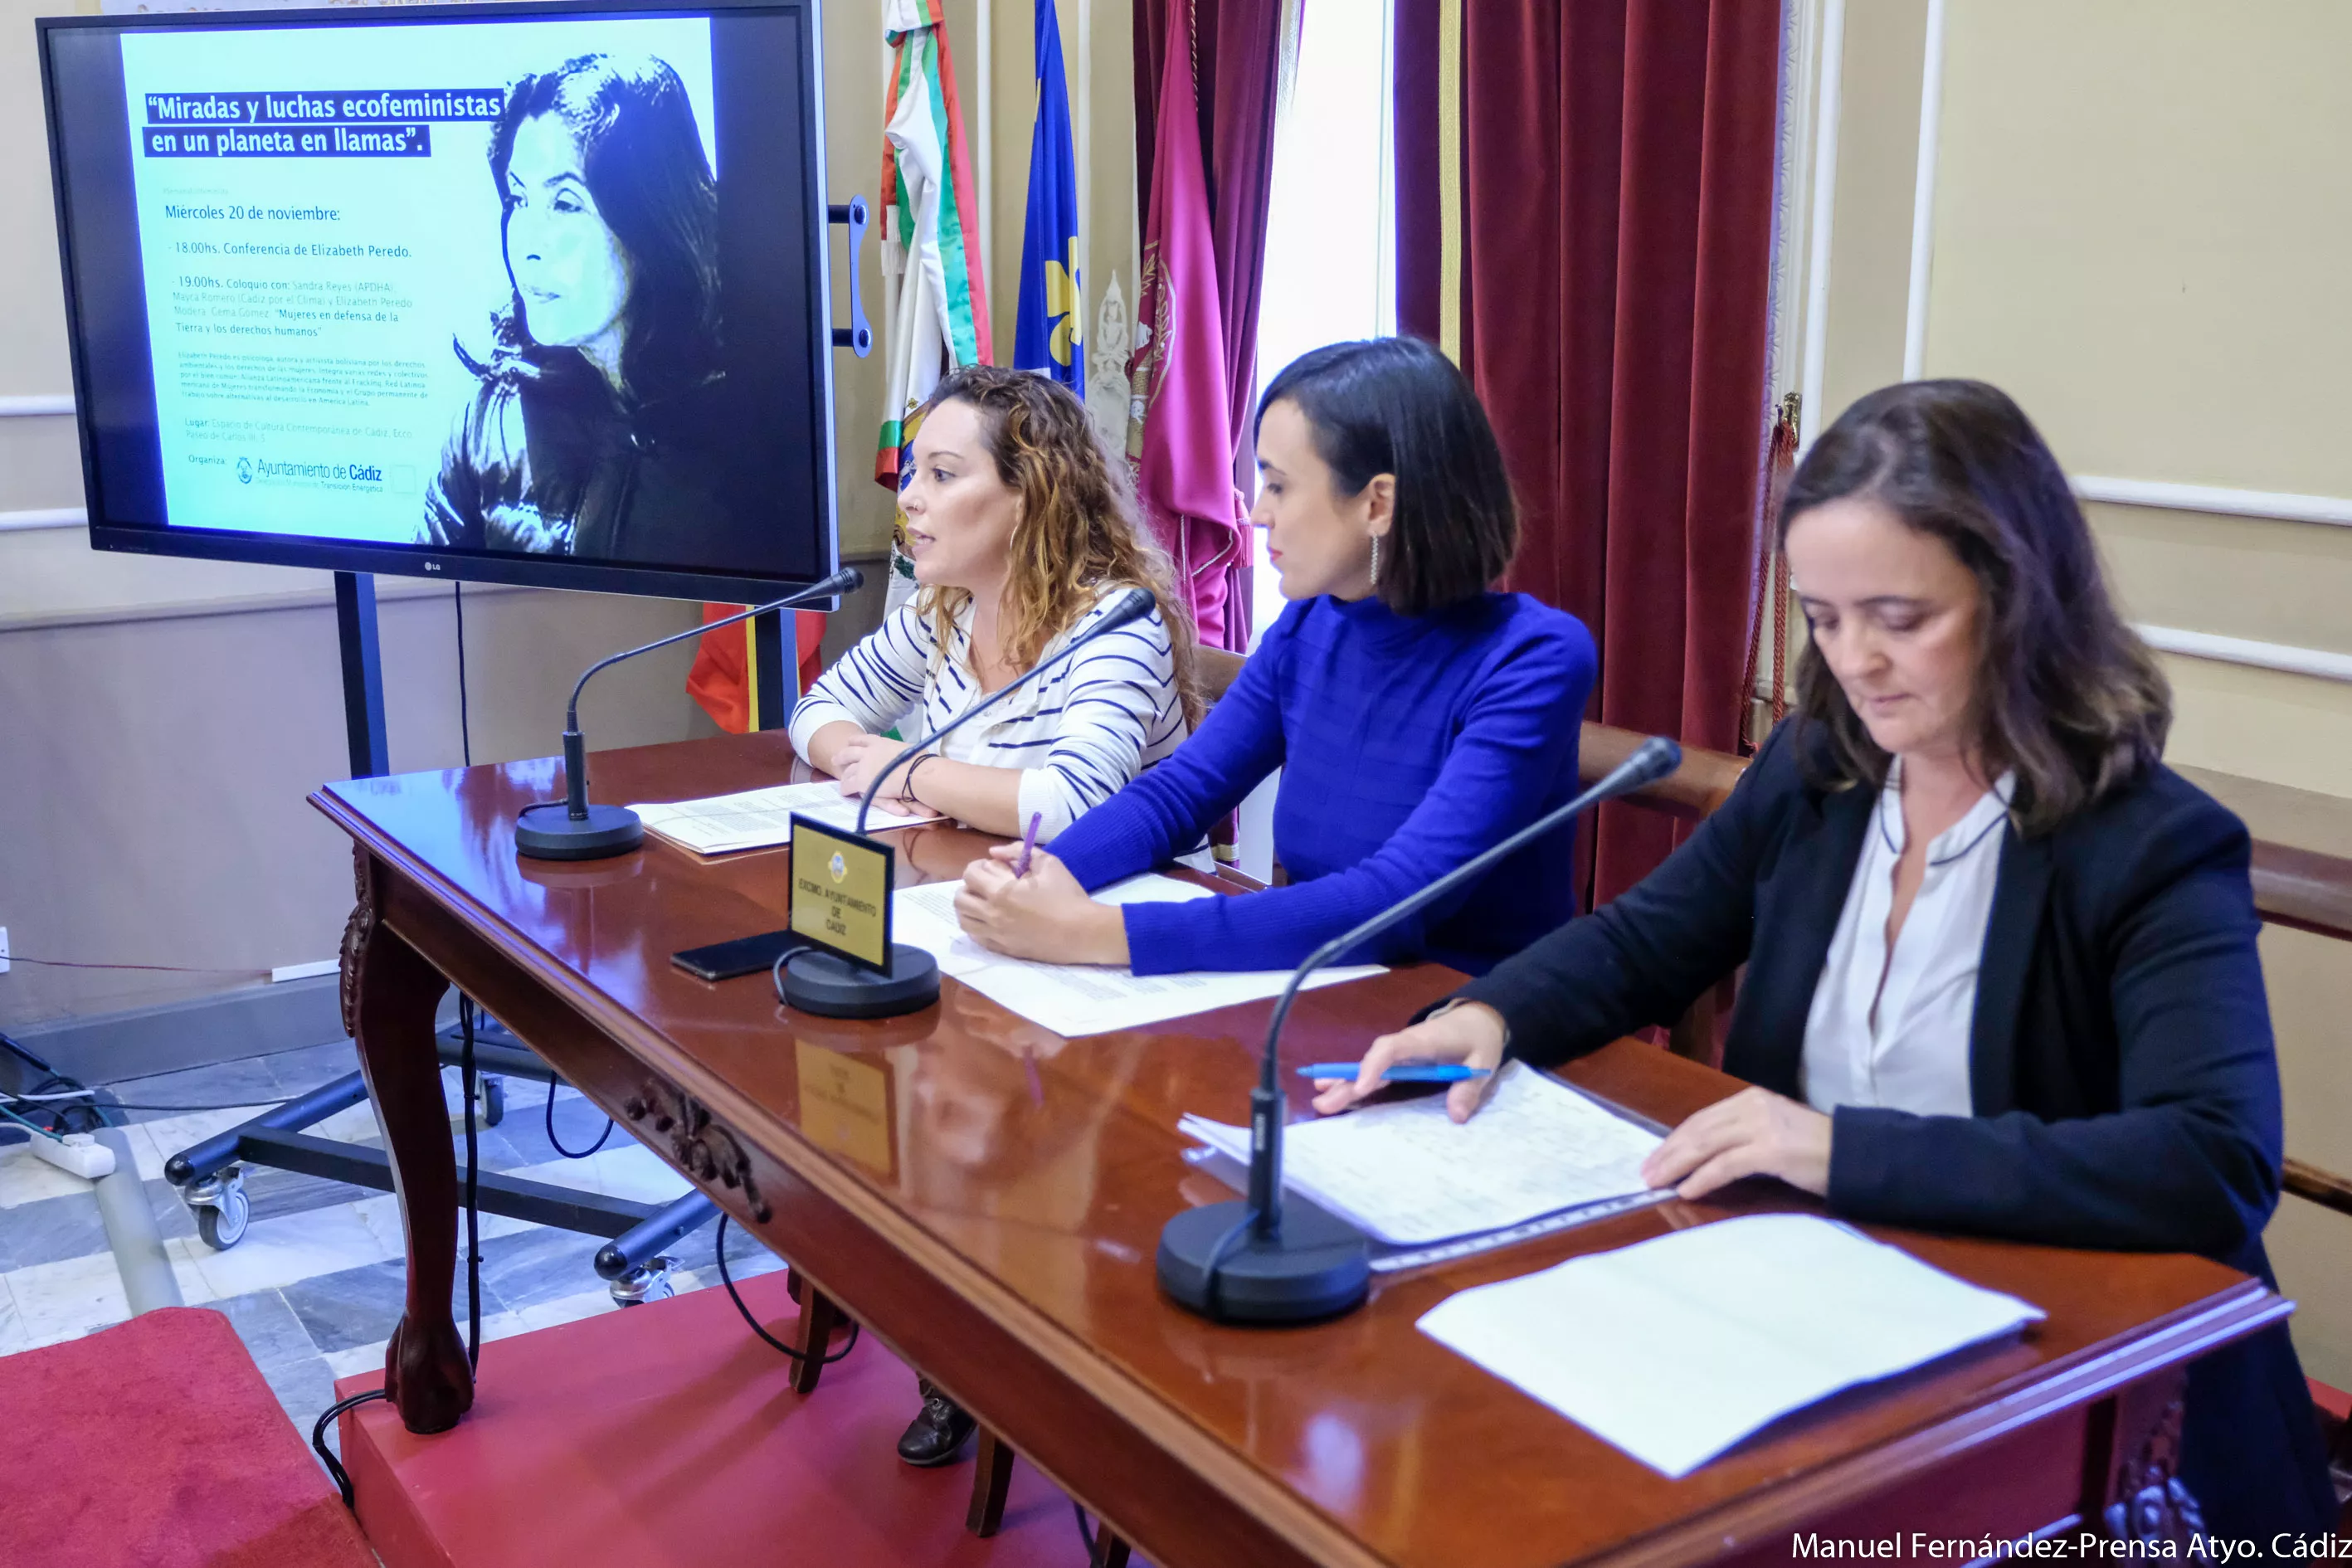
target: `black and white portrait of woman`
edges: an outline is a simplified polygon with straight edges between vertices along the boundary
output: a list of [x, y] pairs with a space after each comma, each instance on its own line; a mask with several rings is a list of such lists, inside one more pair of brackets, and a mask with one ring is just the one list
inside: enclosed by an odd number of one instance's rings
[[502, 247], [510, 301], [494, 315], [486, 359], [452, 344], [478, 384], [455, 421], [437, 477], [427, 491], [419, 542], [650, 563], [711, 564], [731, 528], [718, 443], [726, 439], [718, 266], [718, 188], [688, 94], [676, 70], [657, 58], [587, 54], [513, 83], [491, 133], [488, 164], [500, 199]]

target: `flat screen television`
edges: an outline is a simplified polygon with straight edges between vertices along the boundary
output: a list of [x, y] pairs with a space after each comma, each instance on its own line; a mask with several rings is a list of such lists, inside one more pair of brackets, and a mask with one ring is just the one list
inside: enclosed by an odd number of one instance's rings
[[91, 543], [101, 549], [694, 598], [763, 601], [838, 567], [820, 37], [814, 0], [657, 5], [590, 2], [42, 18], [37, 23]]

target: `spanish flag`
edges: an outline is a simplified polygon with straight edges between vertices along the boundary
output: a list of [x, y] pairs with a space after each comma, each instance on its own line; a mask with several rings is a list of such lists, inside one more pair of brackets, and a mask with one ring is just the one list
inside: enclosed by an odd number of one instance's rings
[[[753, 643], [755, 620], [703, 634], [687, 680], [688, 692], [722, 729], [734, 734], [751, 731], [758, 707], [757, 662]], [[793, 623], [797, 690], [804, 693], [823, 669], [821, 642], [828, 616], [824, 612], [786, 612]], [[722, 605], [705, 605], [705, 622], [722, 619], [748, 606]]]

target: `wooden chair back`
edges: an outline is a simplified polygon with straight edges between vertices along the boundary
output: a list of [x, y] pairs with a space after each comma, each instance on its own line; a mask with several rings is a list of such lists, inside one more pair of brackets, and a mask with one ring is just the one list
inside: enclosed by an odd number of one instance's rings
[[[1685, 747], [1682, 764], [1673, 774], [1624, 798], [1627, 802], [1685, 820], [1701, 820], [1727, 801], [1747, 765], [1746, 759], [1701, 748]], [[1579, 753], [1580, 784], [1588, 788], [1623, 763], [1648, 736], [1636, 731], [1592, 722], [1583, 723]]]
[[[2257, 912], [2264, 922], [2352, 943], [2352, 858], [2256, 837], [2252, 847], [2251, 879]], [[2352, 1216], [2352, 1176], [2289, 1156], [2283, 1161], [2282, 1184], [2286, 1192], [2343, 1215]], [[2352, 1426], [2323, 1408], [2320, 1418], [2333, 1468], [2340, 1472], [2352, 1468]], [[2347, 1502], [2339, 1514], [2338, 1529], [2352, 1528], [2352, 1502]]]
[[[1244, 664], [1244, 656], [1220, 648], [1197, 646], [1194, 650], [1194, 676], [1204, 715], [1213, 709], [1237, 679]], [[1238, 853], [1235, 840], [1236, 820], [1230, 816], [1211, 829], [1211, 848], [1222, 869], [1232, 869], [1237, 862]]]
[[1244, 663], [1244, 656], [1219, 648], [1197, 647], [1193, 658], [1196, 682], [1204, 710], [1213, 707], [1237, 679]]
[[[1623, 798], [1623, 803], [1688, 821], [1702, 820], [1727, 801], [1748, 764], [1745, 758], [1685, 745], [1681, 764], [1674, 773]], [[1719, 1067], [1721, 1023], [1731, 1004], [1735, 983], [1728, 980], [1703, 994], [1669, 1030], [1668, 1047], [1675, 1054]], [[1624, 762], [1647, 736], [1633, 731], [1587, 721], [1582, 727], [1579, 754], [1580, 784], [1588, 788]]]
[[[2252, 846], [2252, 879], [2258, 915], [2266, 922], [2352, 943], [2352, 859], [2258, 839]], [[2284, 1184], [2287, 1191], [2341, 1214], [2352, 1216], [2352, 1178], [2291, 1157], [2284, 1162]]]

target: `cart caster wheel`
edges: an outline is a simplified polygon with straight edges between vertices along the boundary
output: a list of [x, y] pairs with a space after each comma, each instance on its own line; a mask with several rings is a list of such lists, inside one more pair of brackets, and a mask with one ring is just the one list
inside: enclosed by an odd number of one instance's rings
[[609, 1292], [618, 1305], [625, 1308], [639, 1306], [650, 1301], [668, 1299], [676, 1295], [672, 1274], [677, 1259], [664, 1255], [609, 1283]]
[[502, 1078], [490, 1076], [478, 1077], [476, 1088], [476, 1108], [478, 1126], [494, 1129], [502, 1122], [505, 1114], [506, 1098]]
[[210, 1181], [193, 1187], [185, 1196], [194, 1211], [199, 1237], [209, 1247], [223, 1251], [236, 1245], [247, 1232], [250, 1217], [249, 1202], [245, 1192], [241, 1170], [233, 1167]]

